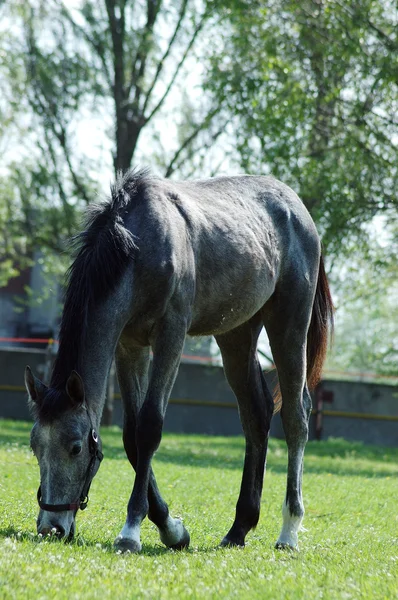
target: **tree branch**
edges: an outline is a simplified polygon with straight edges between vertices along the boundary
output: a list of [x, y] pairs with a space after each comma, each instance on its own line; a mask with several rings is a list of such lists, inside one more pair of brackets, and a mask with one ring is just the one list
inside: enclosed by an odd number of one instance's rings
[[398, 47], [398, 43], [390, 38], [386, 33], [373, 23], [370, 19], [366, 19], [366, 22], [373, 31], [375, 31], [379, 38], [383, 41], [385, 45], [390, 51], [395, 52], [397, 51]]
[[60, 135], [54, 128], [53, 131], [54, 135], [56, 136], [62, 148], [68, 167], [73, 182], [78, 193], [84, 200], [86, 204], [90, 203], [91, 199], [88, 195], [84, 185], [75, 171], [71, 162], [69, 150], [67, 142], [67, 133], [65, 127], [59, 121], [58, 124], [61, 130]]
[[168, 166], [166, 170], [165, 177], [168, 177], [174, 172], [175, 168], [174, 166], [184, 149], [188, 147], [201, 131], [207, 126], [208, 126], [214, 116], [219, 112], [221, 107], [217, 107], [212, 110], [200, 124], [196, 126], [189, 136], [183, 142], [180, 147], [175, 153]]
[[[147, 41], [153, 30], [161, 5], [162, 0], [147, 0], [147, 21], [144, 28], [142, 36], [132, 68], [131, 79], [125, 97], [130, 98], [131, 90], [135, 86], [135, 91], [133, 105], [135, 112], [143, 114], [143, 111], [139, 111], [139, 104], [142, 91], [142, 87], [141, 82], [143, 79], [145, 72], [148, 55], [149, 55]], [[137, 75], [137, 66], [139, 63], [139, 69]]]
[[124, 36], [125, 32], [124, 7], [119, 9], [121, 10], [120, 18], [116, 18], [115, 9], [115, 0], [105, 0], [111, 34], [114, 59], [114, 84], [112, 85], [116, 106], [116, 111], [123, 104], [124, 96], [125, 75], [124, 70]]
[[157, 69], [153, 79], [146, 94], [145, 101], [143, 106], [142, 113], [145, 114], [146, 109], [154, 88], [163, 69], [165, 61], [166, 61], [170, 53], [178, 34], [185, 16], [188, 3], [189, 0], [182, 0], [182, 2], [178, 20], [172, 36], [170, 39], [168, 46], [165, 52], [159, 61]]
[[[218, 129], [210, 138], [207, 143], [204, 143], [199, 147], [202, 152], [207, 150], [211, 148], [219, 136], [224, 132], [227, 125], [231, 120], [229, 117]], [[171, 176], [175, 171], [179, 170], [183, 163], [191, 160], [195, 151], [193, 148], [187, 153], [187, 155], [177, 162], [173, 165], [168, 176]], [[212, 177], [216, 174], [225, 157], [225, 155], [217, 166], [212, 169], [209, 176]], [[192, 172], [193, 173], [195, 169], [194, 165]], [[199, 130], [197, 133], [199, 134]], [[171, 162], [169, 166], [170, 168]]]
[[[46, 92], [42, 85], [39, 77], [37, 77], [35, 60], [39, 53], [33, 34], [33, 30], [29, 23], [28, 33], [29, 65], [32, 75], [32, 88], [34, 96], [34, 101], [39, 108], [42, 116], [48, 122], [43, 124], [44, 133], [46, 140], [49, 153], [53, 162], [56, 173], [58, 173], [58, 169], [56, 155], [48, 136], [48, 127], [53, 135], [58, 141], [62, 149], [75, 187], [87, 204], [91, 201], [84, 186], [75, 172], [71, 162], [67, 141], [67, 133], [66, 128], [59, 117], [59, 113], [56, 102]], [[58, 180], [58, 186], [61, 199], [64, 205], [70, 207], [63, 189]]]
[[153, 108], [148, 117], [145, 118], [146, 122], [149, 122], [163, 104], [175, 82], [176, 79], [192, 47], [206, 20], [208, 15], [204, 14], [196, 27], [189, 43], [171, 78], [167, 87], [164, 93], [154, 108]]
[[61, 14], [66, 18], [71, 25], [74, 30], [83, 37], [86, 41], [93, 49], [100, 60], [102, 65], [105, 78], [108, 85], [111, 90], [113, 86], [110, 71], [107, 63], [103, 43], [97, 42], [90, 36], [86, 30], [75, 22], [67, 8], [62, 4], [61, 10]]

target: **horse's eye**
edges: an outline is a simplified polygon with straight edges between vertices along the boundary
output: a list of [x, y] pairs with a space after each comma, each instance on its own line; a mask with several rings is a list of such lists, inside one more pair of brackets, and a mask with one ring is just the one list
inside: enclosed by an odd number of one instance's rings
[[71, 455], [76, 456], [80, 454], [82, 450], [82, 446], [80, 444], [76, 444], [72, 447], [71, 451]]

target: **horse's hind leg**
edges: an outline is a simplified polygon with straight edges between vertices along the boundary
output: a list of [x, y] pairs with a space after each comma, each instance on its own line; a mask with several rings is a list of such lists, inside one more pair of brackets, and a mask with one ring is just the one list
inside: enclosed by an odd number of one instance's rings
[[239, 410], [246, 441], [246, 447], [244, 467], [240, 492], [236, 508], [236, 515], [232, 527], [222, 542], [222, 546], [244, 546], [246, 534], [257, 525], [260, 512], [260, 505], [269, 432], [273, 409], [273, 399], [267, 387], [257, 356], [257, 340], [262, 327], [261, 318], [257, 315], [251, 321], [228, 333], [215, 337], [222, 354], [224, 370], [228, 381], [238, 400]]
[[[148, 383], [149, 348], [125, 346], [120, 342], [116, 355], [116, 360], [119, 385], [121, 392], [124, 409], [123, 439], [124, 447], [128, 458], [135, 471], [137, 464], [137, 452], [136, 437], [137, 415], [145, 397]], [[148, 517], [158, 528], [162, 542], [169, 547], [181, 546], [182, 540], [186, 540], [184, 546], [188, 543], [189, 537], [180, 520], [172, 518], [169, 514], [169, 510], [159, 491], [152, 468], [150, 468], [148, 491]]]
[[291, 278], [287, 273], [268, 303], [264, 307], [263, 316], [277, 370], [282, 398], [281, 416], [288, 449], [288, 464], [286, 496], [283, 505], [283, 526], [275, 547], [280, 548], [287, 547], [297, 549], [298, 543], [298, 535], [304, 514], [304, 508], [302, 496], [302, 477], [304, 450], [308, 438], [309, 420], [311, 412], [311, 400], [306, 382], [306, 355], [307, 333], [311, 315], [315, 288], [309, 281], [316, 281], [315, 266], [313, 275], [308, 269], [309, 278], [298, 278], [296, 270], [292, 271]]

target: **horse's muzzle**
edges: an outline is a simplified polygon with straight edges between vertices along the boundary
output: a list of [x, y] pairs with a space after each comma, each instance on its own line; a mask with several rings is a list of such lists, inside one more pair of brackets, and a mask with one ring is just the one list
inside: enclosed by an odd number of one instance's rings
[[44, 536], [51, 536], [58, 537], [60, 538], [65, 537], [65, 529], [61, 526], [59, 525], [51, 527], [52, 526], [45, 526], [41, 528], [38, 528], [38, 534]]
[[37, 531], [38, 535], [51, 537], [59, 539], [67, 538], [69, 540], [73, 539], [75, 532], [75, 520], [73, 517], [71, 520], [67, 519], [65, 520], [61, 518], [59, 522], [53, 515], [50, 519], [48, 515], [46, 516], [41, 512], [37, 521]]

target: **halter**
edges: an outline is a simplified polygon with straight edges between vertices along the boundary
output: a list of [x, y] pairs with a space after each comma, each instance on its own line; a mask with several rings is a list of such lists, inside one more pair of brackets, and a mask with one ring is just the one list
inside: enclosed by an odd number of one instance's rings
[[87, 470], [85, 481], [78, 501], [67, 504], [47, 504], [41, 501], [41, 484], [39, 487], [37, 493], [37, 500], [39, 505], [42, 510], [53, 512], [62, 512], [71, 510], [76, 511], [80, 508], [80, 510], [84, 510], [87, 506], [89, 498], [88, 495], [92, 480], [98, 470], [104, 454], [99, 450], [99, 439], [95, 430], [91, 429], [89, 437], [89, 449], [91, 457]]

